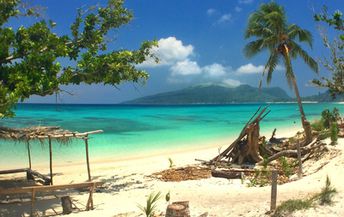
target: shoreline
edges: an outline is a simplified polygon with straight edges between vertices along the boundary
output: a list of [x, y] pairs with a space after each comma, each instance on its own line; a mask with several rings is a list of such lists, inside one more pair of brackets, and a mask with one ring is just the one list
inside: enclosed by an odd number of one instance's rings
[[[232, 135], [230, 136], [223, 136], [220, 138], [215, 138], [217, 139], [210, 138], [200, 143], [198, 142], [192, 143], [188, 142], [181, 146], [172, 146], [168, 148], [162, 147], [153, 151], [151, 150], [147, 150], [114, 156], [109, 156], [107, 155], [103, 157], [98, 156], [96, 157], [92, 157], [92, 147], [90, 153], [90, 162], [91, 166], [99, 164], [110, 164], [117, 163], [140, 160], [164, 156], [167, 160], [170, 156], [174, 156], [182, 154], [186, 154], [195, 152], [212, 151], [216, 150], [214, 157], [215, 157], [219, 150], [223, 150], [233, 142], [237, 137], [237, 135]], [[85, 165], [85, 157], [84, 150], [82, 150], [79, 157], [74, 161], [69, 161], [53, 160], [53, 166], [57, 168], [69, 167], [74, 166], [80, 166]], [[298, 127], [294, 126], [292, 127], [281, 127], [277, 128], [277, 137], [289, 137], [295, 135], [296, 132], [303, 129]], [[33, 170], [41, 170], [45, 171], [48, 167], [48, 158], [43, 161], [33, 162]], [[21, 168], [24, 166], [18, 163], [17, 165], [11, 164], [11, 168], [6, 166], [4, 167], [0, 165], [0, 170], [6, 169]], [[271, 135], [271, 131], [266, 130], [261, 132], [261, 136], [266, 136], [268, 139]]]

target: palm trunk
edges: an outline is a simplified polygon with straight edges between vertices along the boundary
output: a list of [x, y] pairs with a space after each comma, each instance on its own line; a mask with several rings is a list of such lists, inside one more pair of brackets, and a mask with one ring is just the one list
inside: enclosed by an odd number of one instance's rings
[[306, 144], [310, 143], [312, 139], [312, 135], [310, 123], [307, 121], [303, 108], [301, 99], [297, 85], [296, 80], [294, 74], [291, 79], [294, 90], [296, 97], [299, 109], [301, 116], [301, 120], [302, 124], [305, 134], [305, 144]]

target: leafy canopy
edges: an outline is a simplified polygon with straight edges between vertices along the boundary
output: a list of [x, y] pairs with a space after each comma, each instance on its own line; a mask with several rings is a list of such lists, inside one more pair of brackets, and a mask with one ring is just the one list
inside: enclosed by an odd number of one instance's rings
[[[138, 50], [109, 50], [106, 37], [110, 35], [110, 31], [129, 23], [133, 16], [132, 12], [123, 7], [123, 0], [109, 0], [107, 4], [103, 6], [92, 7], [87, 10], [78, 9], [76, 18], [70, 27], [70, 34], [62, 35], [57, 34], [54, 30], [56, 23], [39, 18], [39, 21], [29, 26], [21, 26], [15, 30], [9, 26], [10, 19], [35, 16], [40, 17], [36, 9], [24, 7], [21, 0], [0, 0], [0, 117], [6, 117], [14, 115], [12, 108], [18, 101], [22, 101], [35, 94], [41, 96], [50, 95], [60, 91], [59, 85], [77, 84], [83, 83], [90, 84], [96, 84], [100, 83], [115, 86], [124, 81], [140, 82], [147, 79], [148, 75], [145, 71], [135, 68], [137, 64], [142, 63], [150, 54], [150, 48], [157, 45], [156, 41], [144, 41]], [[61, 60], [67, 60], [68, 64], [61, 64]]]
[[245, 34], [245, 38], [253, 38], [254, 40], [248, 43], [245, 47], [244, 52], [247, 57], [252, 57], [264, 51], [269, 51], [269, 57], [264, 69], [263, 76], [266, 72], [268, 85], [271, 81], [273, 71], [274, 71], [281, 60], [284, 64], [286, 68], [286, 73], [287, 81], [290, 83], [294, 75], [291, 63], [291, 59], [301, 57], [303, 60], [313, 71], [318, 72], [318, 64], [301, 46], [298, 42], [306, 43], [312, 48], [312, 37], [311, 33], [295, 24], [288, 24], [287, 21], [284, 9], [274, 2], [269, 2], [271, 3], [262, 4], [259, 9], [250, 15], [247, 28]]
[[327, 34], [322, 34], [323, 41], [324, 45], [330, 52], [330, 58], [322, 60], [322, 65], [332, 73], [332, 77], [330, 78], [323, 77], [320, 79], [314, 79], [313, 83], [318, 86], [328, 88], [332, 96], [335, 97], [336, 94], [344, 94], [344, 25], [343, 14], [339, 10], [335, 11], [332, 15], [329, 15], [325, 6], [323, 12], [314, 16], [314, 19], [318, 22], [323, 22], [334, 28], [337, 34], [338, 32], [338, 37], [331, 42], [326, 35]]

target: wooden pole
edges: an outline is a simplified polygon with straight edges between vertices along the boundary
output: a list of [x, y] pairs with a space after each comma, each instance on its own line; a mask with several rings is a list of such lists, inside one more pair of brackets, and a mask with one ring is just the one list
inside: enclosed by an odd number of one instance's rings
[[30, 171], [32, 166], [31, 159], [31, 153], [29, 140], [25, 140], [27, 141], [27, 150], [28, 152], [29, 166]]
[[35, 215], [34, 216], [35, 204], [35, 193], [36, 195], [35, 189], [32, 189], [31, 196], [31, 212], [30, 217], [34, 217]]
[[274, 170], [272, 172], [272, 178], [271, 195], [271, 203], [270, 210], [272, 211], [276, 209], [277, 195], [277, 172], [278, 171]]
[[298, 165], [299, 166], [298, 173], [298, 178], [300, 179], [302, 178], [303, 168], [302, 170], [302, 165], [301, 152], [300, 143], [298, 140], [297, 145], [297, 149]]
[[49, 164], [50, 168], [50, 184], [53, 185], [53, 177], [52, 162], [52, 143], [50, 135], [48, 138], [49, 144], [49, 152], [50, 166]]
[[85, 139], [84, 137], [86, 152], [86, 161], [87, 165], [88, 177], [88, 181], [91, 181], [91, 175], [90, 171], [89, 158], [88, 143], [88, 136], [86, 135]]

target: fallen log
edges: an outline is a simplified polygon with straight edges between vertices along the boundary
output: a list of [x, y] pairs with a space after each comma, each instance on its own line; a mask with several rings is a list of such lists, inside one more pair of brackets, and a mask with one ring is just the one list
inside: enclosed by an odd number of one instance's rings
[[241, 172], [224, 171], [220, 170], [212, 170], [211, 173], [212, 176], [214, 177], [230, 179], [238, 179], [242, 177]]

